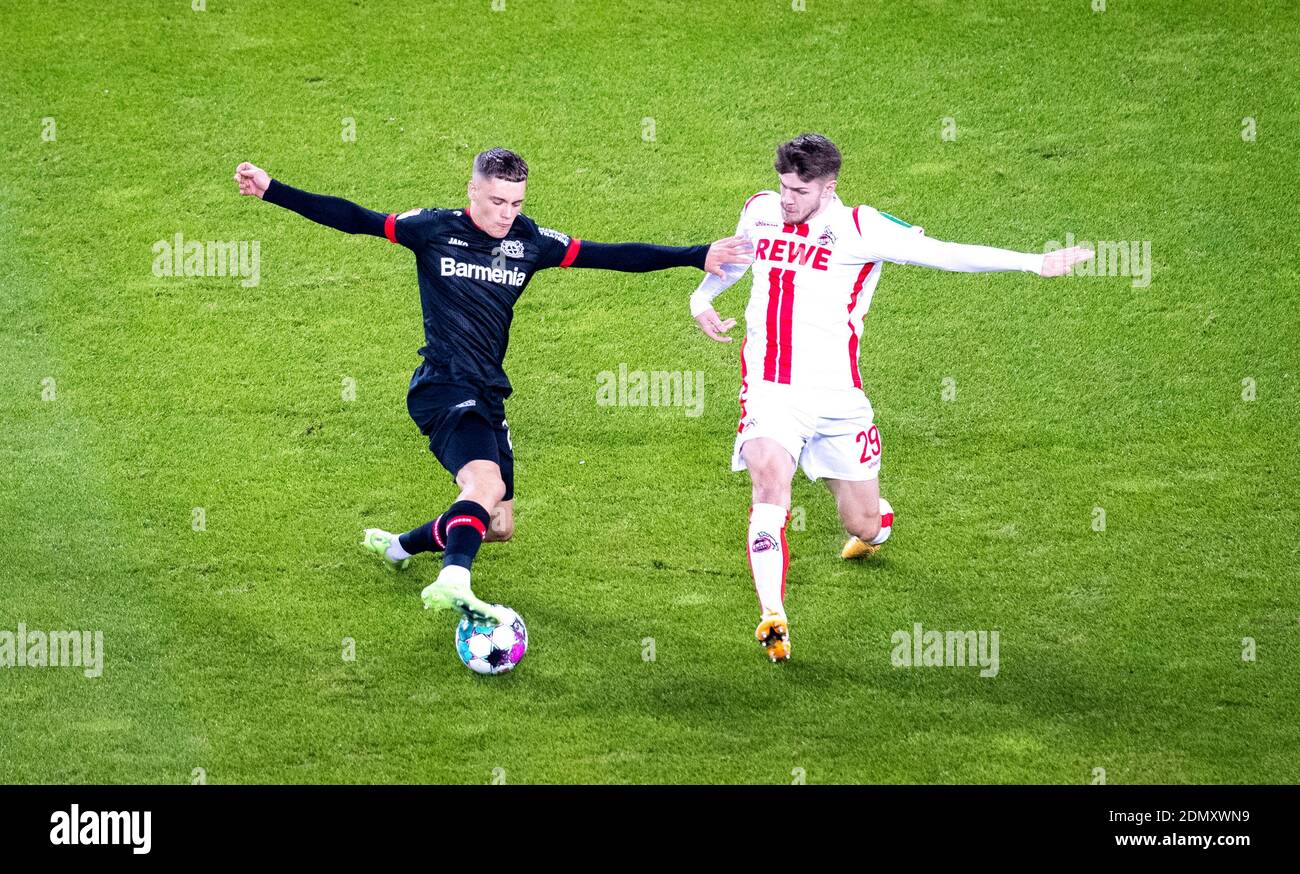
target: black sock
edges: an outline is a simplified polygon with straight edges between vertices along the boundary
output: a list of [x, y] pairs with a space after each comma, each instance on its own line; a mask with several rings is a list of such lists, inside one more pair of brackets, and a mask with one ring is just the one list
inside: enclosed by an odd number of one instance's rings
[[443, 566], [456, 565], [469, 569], [484, 539], [490, 520], [490, 513], [481, 505], [475, 501], [462, 500], [453, 504], [443, 516], [447, 520], [444, 526], [446, 549]]
[[403, 550], [412, 555], [424, 552], [436, 552], [445, 549], [446, 539], [445, 521], [450, 517], [445, 513], [436, 519], [426, 523], [408, 532], [399, 535], [398, 540]]

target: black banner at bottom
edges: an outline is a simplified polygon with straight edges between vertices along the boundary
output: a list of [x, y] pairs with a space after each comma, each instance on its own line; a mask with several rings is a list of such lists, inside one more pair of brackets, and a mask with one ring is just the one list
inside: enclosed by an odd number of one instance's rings
[[752, 864], [769, 841], [790, 855], [843, 846], [858, 854], [905, 848], [946, 857], [974, 853], [990, 858], [1030, 853], [1127, 853], [1139, 849], [1202, 853], [1225, 859], [1248, 849], [1282, 850], [1291, 840], [1300, 788], [1285, 786], [208, 786], [0, 786], [0, 833], [6, 855], [156, 857], [183, 860], [280, 856], [298, 861], [372, 856], [441, 846], [509, 852], [588, 851], [602, 846], [606, 863], [680, 861], [683, 851], [696, 858], [712, 849], [745, 853], [735, 864]]

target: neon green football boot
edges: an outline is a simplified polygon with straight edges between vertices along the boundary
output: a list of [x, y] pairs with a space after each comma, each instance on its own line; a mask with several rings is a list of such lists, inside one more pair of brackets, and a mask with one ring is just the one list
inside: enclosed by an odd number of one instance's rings
[[400, 560], [393, 560], [387, 555], [387, 551], [398, 535], [376, 528], [367, 528], [364, 533], [362, 544], [367, 550], [380, 556], [391, 569], [402, 570], [408, 567], [411, 561], [410, 557]]
[[509, 611], [498, 605], [493, 605], [475, 596], [471, 588], [469, 571], [463, 567], [449, 565], [444, 567], [436, 580], [424, 588], [421, 594], [425, 609], [459, 609], [474, 622], [490, 624], [500, 624], [510, 621]]

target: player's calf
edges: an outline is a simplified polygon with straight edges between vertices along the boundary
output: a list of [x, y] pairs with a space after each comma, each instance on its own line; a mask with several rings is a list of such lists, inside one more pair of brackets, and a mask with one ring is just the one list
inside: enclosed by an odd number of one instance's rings
[[762, 615], [756, 635], [774, 662], [789, 659], [789, 640], [784, 611], [784, 599], [789, 562], [789, 547], [785, 532], [795, 460], [780, 443], [769, 438], [756, 438], [743, 444], [741, 453], [751, 477], [754, 501], [751, 507], [747, 538], [747, 554]]
[[773, 504], [755, 504], [751, 509], [747, 537], [747, 553], [758, 599], [764, 615], [773, 614], [783, 614], [783, 605], [789, 561], [789, 550], [785, 532], [788, 512], [784, 506]]
[[841, 552], [841, 557], [847, 559], [863, 558], [876, 554], [891, 534], [894, 514], [891, 505], [883, 498], [879, 498], [879, 513], [864, 517], [857, 516], [850, 522], [846, 521], [846, 527], [851, 535]]
[[455, 517], [477, 516], [479, 511], [490, 514], [490, 520], [480, 542], [501, 542], [512, 538], [514, 528], [511, 502], [502, 500], [507, 489], [495, 462], [475, 461], [465, 465], [456, 477], [463, 490], [455, 504], [440, 516], [402, 534], [393, 535], [378, 529], [367, 529], [364, 545], [372, 551], [381, 554], [390, 565], [401, 568], [407, 567], [412, 556], [427, 552], [444, 552], [448, 550], [449, 522]]
[[486, 535], [490, 519], [489, 511], [480, 504], [471, 500], [459, 500], [450, 507], [445, 515], [447, 519], [444, 526], [446, 532], [444, 566], [457, 565], [469, 570]]
[[498, 507], [491, 512], [491, 521], [484, 542], [506, 542], [512, 538], [515, 528], [511, 501], [503, 501]]
[[881, 530], [881, 518], [879, 514], [870, 514], [862, 513], [843, 520], [847, 532], [865, 543], [871, 544], [878, 536]]

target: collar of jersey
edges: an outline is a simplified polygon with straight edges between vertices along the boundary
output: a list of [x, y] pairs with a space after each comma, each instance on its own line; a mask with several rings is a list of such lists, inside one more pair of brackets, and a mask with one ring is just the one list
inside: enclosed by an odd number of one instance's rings
[[512, 224], [505, 238], [497, 238], [490, 234], [479, 226], [471, 213], [470, 204], [463, 209], [464, 214], [470, 221], [473, 227], [477, 232], [494, 239], [508, 239], [514, 230], [514, 225], [517, 220], [512, 221]]

